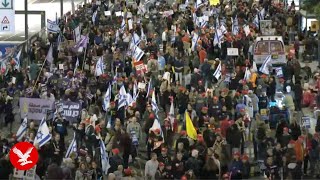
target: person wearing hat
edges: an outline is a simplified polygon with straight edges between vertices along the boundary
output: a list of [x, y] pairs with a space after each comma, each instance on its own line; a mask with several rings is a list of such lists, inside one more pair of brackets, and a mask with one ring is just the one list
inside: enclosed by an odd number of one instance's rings
[[233, 154], [233, 159], [231, 163], [230, 164], [229, 168], [229, 172], [231, 172], [231, 179], [242, 179], [242, 174], [243, 164], [240, 158], [241, 155], [239, 151], [235, 151]]
[[159, 164], [158, 169], [155, 175], [155, 179], [165, 179], [167, 174], [166, 170], [165, 169], [165, 163], [164, 163], [160, 161]]
[[197, 125], [197, 127], [201, 128], [206, 126], [206, 123], [207, 125], [209, 120], [208, 111], [208, 107], [204, 106], [201, 108], [201, 113], [200, 113]]
[[113, 173], [117, 170], [118, 170], [119, 165], [123, 165], [123, 160], [119, 154], [120, 152], [118, 148], [114, 148], [113, 150], [112, 148], [112, 154], [113, 154], [109, 159], [110, 168], [108, 169], [108, 173]]

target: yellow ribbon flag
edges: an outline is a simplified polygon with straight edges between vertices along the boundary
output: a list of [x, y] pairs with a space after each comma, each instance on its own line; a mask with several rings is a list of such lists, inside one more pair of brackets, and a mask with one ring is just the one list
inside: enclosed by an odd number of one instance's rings
[[195, 140], [197, 139], [197, 132], [189, 115], [188, 112], [185, 112], [186, 122], [186, 127], [187, 135], [191, 138]]
[[220, 1], [218, 0], [210, 0], [210, 5], [213, 6], [214, 6], [220, 3]]

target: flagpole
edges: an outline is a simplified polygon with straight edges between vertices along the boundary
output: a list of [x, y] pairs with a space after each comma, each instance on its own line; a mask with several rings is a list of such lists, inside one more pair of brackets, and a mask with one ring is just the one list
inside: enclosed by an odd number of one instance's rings
[[39, 80], [41, 73], [47, 60], [47, 57], [43, 63], [38, 75], [32, 90], [34, 91], [36, 84], [37, 86], [37, 81]]
[[86, 61], [86, 56], [87, 48], [85, 48], [84, 57], [83, 55], [83, 60], [82, 70], [83, 72], [84, 68]]

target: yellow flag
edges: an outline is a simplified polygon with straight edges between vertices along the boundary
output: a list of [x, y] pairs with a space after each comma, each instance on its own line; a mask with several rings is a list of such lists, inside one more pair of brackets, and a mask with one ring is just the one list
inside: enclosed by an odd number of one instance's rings
[[219, 0], [210, 0], [210, 4], [211, 6], [215, 6], [215, 5], [219, 4]]
[[191, 138], [195, 140], [197, 139], [197, 132], [189, 115], [188, 112], [185, 112], [186, 126], [187, 135]]

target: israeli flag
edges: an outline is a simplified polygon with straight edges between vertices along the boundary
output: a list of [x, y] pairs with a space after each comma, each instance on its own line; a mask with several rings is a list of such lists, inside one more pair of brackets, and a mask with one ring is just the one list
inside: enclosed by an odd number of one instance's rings
[[132, 41], [134, 45], [138, 45], [141, 41], [141, 40], [138, 34], [136, 33], [134, 33], [132, 39]]
[[19, 70], [20, 68], [20, 60], [22, 49], [20, 49], [20, 50], [17, 55], [16, 55], [14, 59], [15, 63], [14, 69]]
[[221, 72], [221, 63], [219, 63], [219, 64], [215, 71], [213, 75], [214, 75], [214, 77], [218, 80], [221, 76], [222, 75]]
[[226, 34], [227, 32], [227, 30], [225, 26], [223, 25], [221, 25], [220, 28], [222, 34]]
[[137, 83], [134, 83], [133, 88], [133, 99], [135, 102], [139, 94], [138, 89]]
[[251, 77], [251, 73], [248, 67], [246, 67], [245, 76], [244, 74], [244, 79], [245, 81], [249, 81], [250, 77]]
[[253, 23], [258, 29], [259, 27], [259, 25], [260, 21], [257, 13], [253, 21]]
[[95, 25], [97, 13], [97, 11], [95, 11], [92, 16], [92, 20], [94, 26]]
[[154, 92], [153, 90], [151, 103], [152, 109], [155, 113], [157, 115], [159, 111], [159, 109], [157, 105], [155, 93], [155, 90]]
[[151, 90], [152, 88], [152, 79], [150, 79], [148, 85], [147, 93], [146, 98], [148, 98]]
[[16, 134], [17, 140], [20, 141], [21, 141], [24, 136], [26, 133], [28, 128], [27, 125], [27, 117], [25, 117]]
[[137, 46], [135, 46], [133, 54], [133, 59], [136, 61], [140, 61], [140, 60], [143, 56], [144, 55], [144, 51], [143, 51]]
[[174, 114], [174, 107], [173, 98], [171, 101], [171, 104], [169, 112], [169, 117], [168, 117], [170, 121], [172, 130], [173, 128], [175, 119]]
[[274, 70], [276, 71], [276, 76], [280, 78], [283, 77], [283, 72], [282, 67], [278, 67]]
[[259, 70], [261, 72], [265, 74], [269, 75], [270, 71], [269, 73], [269, 66], [271, 62], [271, 55], [270, 55], [268, 56], [267, 56]]
[[109, 84], [109, 86], [105, 94], [103, 101], [103, 109], [106, 111], [108, 111], [108, 108], [110, 107], [111, 93], [111, 89], [112, 91], [111, 86], [111, 84]]
[[195, 9], [197, 9], [201, 6], [203, 5], [202, 0], [196, 0], [195, 7]]
[[76, 72], [76, 71], [79, 66], [79, 60], [77, 56], [77, 59], [74, 70], [74, 76]]
[[102, 139], [100, 139], [100, 148], [101, 160], [102, 170], [105, 175], [107, 175], [108, 171], [108, 170], [110, 167], [108, 154], [106, 152], [106, 148], [104, 143]]
[[223, 38], [223, 34], [221, 30], [217, 28], [216, 29], [214, 39], [214, 46], [218, 45], [221, 49], [221, 39]]
[[126, 27], [125, 18], [123, 16], [121, 25], [120, 29], [123, 33], [124, 32]]
[[57, 22], [49, 20], [48, 18], [47, 20], [47, 31], [53, 33], [59, 33], [60, 31], [59, 24], [58, 26]]
[[47, 124], [45, 119], [44, 117], [41, 121], [40, 125], [34, 140], [34, 145], [38, 145], [39, 147], [39, 148], [46, 144], [47, 142], [51, 140], [52, 136], [51, 135]]
[[118, 107], [118, 109], [127, 105], [127, 94], [124, 86], [122, 85], [119, 92]]
[[46, 59], [50, 64], [52, 63], [54, 59], [53, 56], [53, 48], [51, 44], [47, 54]]
[[193, 32], [192, 42], [192, 46], [191, 47], [192, 51], [196, 51], [197, 43], [199, 39], [200, 38], [198, 34], [194, 33]]
[[264, 7], [263, 10], [262, 8], [259, 12], [259, 18], [260, 20], [264, 20], [264, 19], [266, 12]]
[[233, 35], [237, 35], [239, 32], [239, 25], [237, 16], [233, 19], [232, 20], [232, 33]]
[[69, 158], [72, 153], [76, 153], [77, 155], [77, 146], [75, 133], [74, 132], [74, 136], [72, 141], [69, 146], [65, 156], [65, 158]]
[[104, 66], [103, 57], [101, 56], [96, 64], [95, 73], [96, 76], [100, 76], [100, 75], [104, 74]]

